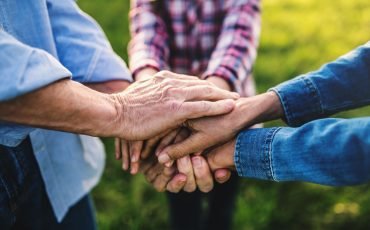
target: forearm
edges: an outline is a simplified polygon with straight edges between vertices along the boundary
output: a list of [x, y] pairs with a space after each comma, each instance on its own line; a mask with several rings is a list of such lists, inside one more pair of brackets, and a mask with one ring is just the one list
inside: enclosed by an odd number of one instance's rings
[[154, 76], [158, 71], [156, 69], [149, 67], [145, 67], [147, 68], [144, 68], [136, 72], [135, 79], [136, 81], [145, 80], [150, 78]]
[[113, 97], [100, 93], [73, 81], [69, 80], [62, 80], [33, 92], [9, 101], [4, 102], [0, 102], [0, 120], [32, 126], [84, 134], [95, 136], [111, 136], [118, 118], [117, 115], [116, 104]]
[[298, 128], [274, 128], [247, 130], [240, 133], [237, 139], [234, 158], [237, 170], [240, 176], [269, 180], [282, 181], [303, 181], [335, 186], [365, 183], [370, 180], [370, 175], [369, 171], [370, 163], [370, 137], [367, 132], [370, 128], [370, 119], [368, 118], [346, 120], [342, 119], [324, 119], [311, 122]]

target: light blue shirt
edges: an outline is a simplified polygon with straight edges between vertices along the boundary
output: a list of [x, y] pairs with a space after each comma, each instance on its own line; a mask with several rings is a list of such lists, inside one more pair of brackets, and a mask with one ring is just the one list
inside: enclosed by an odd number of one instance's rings
[[[12, 99], [33, 91], [59, 80], [70, 77], [74, 80], [82, 83], [103, 82], [111, 80], [131, 80], [130, 74], [125, 64], [113, 51], [104, 34], [96, 22], [80, 10], [74, 0], [0, 0], [0, 102]], [[17, 145], [29, 135], [45, 184], [48, 195], [56, 216], [59, 221], [63, 218], [69, 208], [92, 189], [98, 182], [104, 166], [104, 149], [100, 141], [96, 138], [61, 132], [39, 129], [7, 123], [0, 121], [0, 144], [12, 147]]]
[[363, 106], [370, 105], [370, 41], [364, 45], [330, 63], [323, 66], [320, 70], [303, 75], [279, 85], [273, 89], [278, 95], [284, 110], [286, 121], [290, 127], [279, 127], [260, 129], [252, 129], [243, 131], [238, 135], [235, 150], [235, 165], [240, 176], [279, 181], [303, 181], [335, 186], [340, 186], [366, 183], [370, 182], [370, 117], [347, 119], [331, 118], [327, 117], [338, 112]]

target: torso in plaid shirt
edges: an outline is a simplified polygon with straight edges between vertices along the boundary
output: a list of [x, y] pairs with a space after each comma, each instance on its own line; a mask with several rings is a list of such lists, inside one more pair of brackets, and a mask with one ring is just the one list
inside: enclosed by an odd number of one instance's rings
[[260, 30], [260, 8], [259, 0], [136, 0], [132, 0], [130, 14], [132, 39], [129, 45], [130, 67], [133, 74], [146, 67], [150, 67], [160, 70], [167, 69], [179, 73], [194, 75], [204, 79], [210, 76], [216, 76], [224, 79], [237, 91], [245, 96], [254, 95], [254, 86], [250, 75], [255, 58]]

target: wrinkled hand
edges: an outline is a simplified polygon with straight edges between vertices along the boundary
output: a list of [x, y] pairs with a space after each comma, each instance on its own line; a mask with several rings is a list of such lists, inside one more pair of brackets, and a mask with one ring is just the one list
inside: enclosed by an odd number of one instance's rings
[[241, 98], [237, 100], [236, 105], [232, 112], [224, 115], [194, 119], [185, 122], [186, 126], [191, 130], [191, 134], [188, 138], [181, 142], [168, 146], [159, 154], [158, 159], [160, 163], [169, 165], [175, 160], [189, 154], [199, 152], [207, 149], [211, 147], [220, 145], [234, 138], [237, 133], [244, 128], [249, 127], [260, 122], [265, 121], [280, 115], [281, 113], [281, 108], [279, 99], [274, 92], [269, 92], [264, 94], [248, 98]]
[[239, 98], [238, 94], [229, 92], [225, 90], [220, 89], [211, 83], [197, 78], [173, 73], [166, 71], [161, 71], [151, 78], [141, 81], [135, 82], [122, 93], [112, 95], [116, 103], [118, 116], [117, 117], [118, 121], [112, 123], [121, 125], [113, 128], [118, 131], [116, 136], [127, 140], [144, 140], [149, 139], [159, 134], [178, 127], [187, 120], [207, 116], [211, 116], [223, 114], [230, 112], [235, 106], [234, 99]]

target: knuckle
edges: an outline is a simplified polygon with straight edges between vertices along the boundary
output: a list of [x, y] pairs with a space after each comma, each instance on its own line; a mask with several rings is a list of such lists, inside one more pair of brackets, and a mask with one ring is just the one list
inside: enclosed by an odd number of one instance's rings
[[158, 73], [154, 75], [152, 79], [155, 81], [157, 81], [161, 82], [164, 78], [160, 73]]
[[169, 111], [176, 112], [180, 109], [181, 105], [181, 103], [177, 101], [169, 101], [168, 103], [168, 107]]
[[207, 183], [205, 184], [201, 187], [198, 188], [203, 192], [206, 193], [210, 192], [213, 188], [213, 183]]
[[202, 107], [203, 111], [209, 111], [211, 107], [210, 103], [205, 101], [200, 102], [202, 103]]
[[155, 190], [158, 192], [164, 192], [165, 190], [165, 188], [161, 186], [154, 186]]
[[168, 185], [166, 189], [167, 189], [167, 191], [172, 193], [176, 193], [179, 191], [175, 189], [174, 189], [172, 185]]
[[157, 75], [162, 77], [166, 78], [171, 76], [171, 72], [167, 70], [163, 70], [159, 72], [158, 71]]
[[166, 90], [167, 95], [170, 96], [178, 96], [183, 95], [184, 91], [183, 93], [183, 89], [172, 86], [168, 86]]
[[207, 94], [212, 94], [214, 90], [213, 87], [209, 86], [206, 86], [204, 90], [204, 93]]
[[193, 185], [187, 186], [184, 188], [184, 191], [190, 193], [195, 191], [196, 189], [196, 185], [194, 184], [195, 185], [191, 184]]

